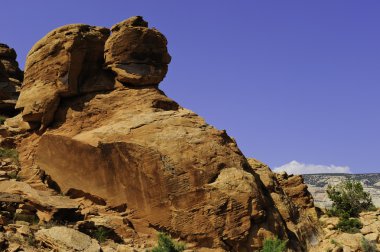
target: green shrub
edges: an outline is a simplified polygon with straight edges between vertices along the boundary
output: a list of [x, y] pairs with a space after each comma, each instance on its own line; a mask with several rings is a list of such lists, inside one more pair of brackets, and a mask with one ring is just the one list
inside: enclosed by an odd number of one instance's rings
[[1, 115], [0, 116], [0, 125], [3, 125], [5, 121], [7, 118]]
[[329, 185], [326, 192], [328, 196], [333, 202], [332, 208], [329, 210], [328, 214], [341, 217], [344, 215], [348, 214], [349, 217], [358, 217], [359, 213], [365, 210], [371, 210], [374, 206], [372, 202], [372, 199], [369, 193], [364, 191], [362, 184], [358, 181], [346, 180], [334, 186]]
[[263, 250], [262, 248], [261, 252], [284, 252], [286, 249], [287, 241], [283, 241], [277, 238], [268, 238], [270, 239], [266, 239], [263, 244]]
[[105, 242], [109, 237], [110, 233], [110, 230], [104, 227], [100, 226], [100, 227], [93, 231], [92, 236], [101, 243]]
[[20, 181], [20, 178], [17, 171], [13, 171], [8, 173], [8, 177], [11, 179], [15, 179], [16, 181]]
[[358, 233], [363, 226], [359, 219], [355, 218], [341, 218], [338, 223], [336, 227], [338, 229], [344, 232], [349, 233]]
[[377, 250], [376, 245], [373, 243], [367, 240], [363, 237], [362, 236], [361, 243], [361, 247], [364, 252], [376, 252]]
[[9, 158], [13, 160], [14, 162], [18, 163], [18, 153], [16, 149], [4, 148], [0, 147], [0, 158]]
[[152, 252], [181, 252], [185, 250], [185, 246], [183, 243], [179, 243], [172, 240], [171, 236], [160, 232], [158, 235], [158, 245], [152, 249]]

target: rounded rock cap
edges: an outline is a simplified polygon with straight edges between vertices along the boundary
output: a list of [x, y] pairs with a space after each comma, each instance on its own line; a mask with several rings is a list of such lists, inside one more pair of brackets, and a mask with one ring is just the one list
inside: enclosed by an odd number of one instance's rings
[[112, 27], [112, 32], [105, 45], [105, 61], [106, 67], [114, 72], [117, 80], [124, 84], [136, 86], [157, 85], [163, 80], [167, 72], [171, 57], [167, 50], [167, 41], [164, 35], [155, 29], [148, 28], [148, 23], [140, 16], [134, 16], [119, 23]]

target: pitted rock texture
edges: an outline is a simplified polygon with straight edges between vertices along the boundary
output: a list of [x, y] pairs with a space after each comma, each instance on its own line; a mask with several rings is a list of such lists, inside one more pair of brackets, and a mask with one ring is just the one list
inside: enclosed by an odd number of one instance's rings
[[15, 106], [18, 98], [22, 79], [23, 79], [23, 72], [19, 68], [16, 59], [17, 56], [15, 50], [4, 44], [0, 44], [0, 114], [4, 115], [11, 116], [16, 114]]
[[120, 82], [139, 86], [144, 85], [155, 85], [162, 81], [167, 72], [171, 58], [167, 50], [167, 39], [157, 30], [148, 28], [148, 23], [144, 21], [141, 17], [133, 17], [122, 22], [112, 27], [110, 37], [107, 41], [105, 47], [105, 57], [107, 67], [116, 73], [116, 77]]
[[103, 90], [108, 90], [112, 89], [114, 84], [111, 76], [102, 71], [104, 44], [109, 35], [109, 30], [105, 28], [79, 24], [74, 24], [61, 27], [51, 32], [35, 44], [28, 54], [25, 69], [25, 79], [22, 87], [22, 91], [16, 106], [22, 110], [22, 115], [24, 120], [28, 122], [38, 122], [45, 126], [49, 124], [53, 121], [55, 111], [57, 108], [62, 97], [70, 97], [86, 93]]

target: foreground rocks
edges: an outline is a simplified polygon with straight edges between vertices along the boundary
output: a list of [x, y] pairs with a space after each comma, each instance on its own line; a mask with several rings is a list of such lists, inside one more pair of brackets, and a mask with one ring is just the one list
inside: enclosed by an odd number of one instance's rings
[[0, 157], [0, 251], [102, 251], [137, 251], [146, 251], [141, 248], [153, 247], [156, 243], [154, 235], [138, 235], [128, 218], [130, 209], [122, 208], [112, 209], [96, 199], [84, 194], [74, 193], [69, 197], [62, 195], [48, 188], [47, 184], [39, 189], [33, 188], [18, 175], [19, 168], [17, 163], [6, 158]]
[[375, 248], [380, 251], [380, 242], [379, 238], [380, 230], [380, 210], [370, 212], [365, 212], [361, 213], [359, 219], [363, 225], [363, 228], [357, 233], [352, 234], [343, 232], [339, 230], [337, 230], [336, 226], [339, 221], [338, 217], [328, 217], [327, 215], [323, 215], [320, 219], [320, 222], [323, 229], [322, 230], [323, 235], [320, 236], [319, 242], [315, 247], [311, 247], [310, 250], [311, 252], [328, 251], [345, 251], [349, 252], [364, 251], [362, 243], [364, 238], [368, 243], [372, 243]]
[[[276, 236], [288, 242], [290, 251], [304, 251], [318, 241], [318, 212], [300, 176], [274, 175], [267, 166], [256, 160], [246, 160], [233, 139], [222, 130], [215, 129], [193, 112], [182, 107], [158, 89], [158, 84], [165, 76], [170, 59], [166, 46], [167, 42], [162, 34], [149, 26], [141, 17], [133, 17], [112, 27], [111, 31], [106, 28], [83, 25], [68, 25], [52, 31], [39, 41], [29, 52], [26, 64], [25, 76], [17, 106], [21, 114], [6, 121], [3, 137], [20, 136], [16, 143], [19, 154], [18, 182], [8, 178], [0, 184], [0, 192], [16, 201], [8, 216], [24, 211], [38, 221], [31, 236], [37, 241], [37, 245], [46, 249], [73, 250], [99, 249], [98, 244], [92, 240], [97, 237], [103, 250], [126, 250], [131, 247], [143, 250], [153, 246], [156, 232], [163, 231], [183, 240], [195, 251], [253, 251], [261, 249], [264, 239]], [[44, 228], [40, 225], [54, 222], [66, 227]], [[99, 234], [107, 234], [106, 241], [99, 238]], [[59, 238], [58, 233], [66, 234]]]
[[91, 238], [87, 235], [73, 229], [65, 227], [53, 227], [49, 229], [43, 229], [36, 232], [35, 236], [37, 241], [41, 242], [41, 243], [49, 248], [53, 249], [56, 251], [75, 251], [96, 252], [100, 252], [100, 246], [96, 240]]

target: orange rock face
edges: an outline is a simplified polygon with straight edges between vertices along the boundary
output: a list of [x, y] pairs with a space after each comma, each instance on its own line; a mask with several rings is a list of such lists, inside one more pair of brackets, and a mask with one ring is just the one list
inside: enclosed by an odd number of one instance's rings
[[[147, 23], [139, 17], [133, 17], [113, 27], [109, 38], [106, 30], [82, 25], [66, 26], [50, 33], [33, 48], [27, 60], [26, 81], [21, 91], [19, 106], [23, 108], [23, 120], [40, 121], [47, 129], [22, 140], [20, 158], [25, 170], [30, 166], [37, 166], [53, 179], [63, 192], [78, 190], [105, 199], [110, 206], [126, 204], [133, 212], [134, 217], [131, 221], [145, 221], [148, 226], [177, 235], [186, 240], [196, 242], [198, 247], [221, 249], [228, 251], [253, 251], [260, 248], [264, 239], [273, 236], [291, 240], [289, 246], [299, 252], [306, 246], [296, 229], [288, 226], [299, 214], [297, 207], [282, 190], [279, 194], [274, 188], [279, 185], [273, 174], [267, 179], [252, 167], [226, 132], [215, 129], [193, 112], [181, 107], [159, 90], [156, 84], [165, 76], [170, 58], [166, 48], [166, 38], [156, 30], [147, 28]], [[104, 41], [105, 69], [100, 68], [100, 50]], [[83, 46], [84, 54], [75, 55], [75, 42]], [[53, 66], [43, 74], [37, 74], [38, 70], [44, 69], [44, 64]], [[104, 85], [110, 79], [93, 76], [115, 76], [111, 84]], [[51, 48], [55, 40], [60, 41], [58, 49]], [[36, 96], [39, 90], [46, 90], [45, 96]], [[278, 200], [277, 197], [287, 197], [286, 201]], [[61, 38], [64, 34], [68, 36], [66, 40]], [[39, 61], [43, 56], [46, 60]]]

